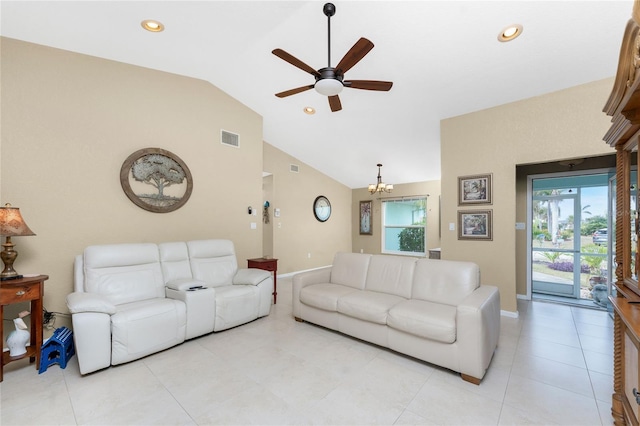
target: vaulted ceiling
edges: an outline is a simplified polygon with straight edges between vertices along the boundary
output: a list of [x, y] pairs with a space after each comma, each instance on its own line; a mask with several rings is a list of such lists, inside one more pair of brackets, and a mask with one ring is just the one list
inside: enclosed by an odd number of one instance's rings
[[[312, 76], [271, 54], [273, 48], [283, 49], [315, 69], [327, 66], [327, 18], [323, 13], [324, 1], [0, 1], [0, 35], [53, 47], [207, 80], [264, 117], [264, 140], [353, 189], [374, 182], [378, 163], [383, 163], [383, 180], [393, 184], [440, 179], [440, 120], [614, 76], [624, 27], [631, 14], [634, 1], [334, 1], [336, 13], [331, 20], [331, 67], [335, 65], [361, 36], [371, 40], [376, 46], [345, 75], [348, 80], [386, 80], [395, 83], [389, 93], [345, 88], [340, 95], [343, 110], [331, 113], [326, 97], [311, 90], [281, 99], [273, 94], [315, 82]], [[522, 36], [503, 44], [496, 39], [502, 28], [515, 23], [523, 25]], [[165, 24], [165, 31], [155, 34], [142, 29], [140, 22], [152, 18]], [[314, 115], [304, 114], [303, 108], [309, 106], [317, 109]]]

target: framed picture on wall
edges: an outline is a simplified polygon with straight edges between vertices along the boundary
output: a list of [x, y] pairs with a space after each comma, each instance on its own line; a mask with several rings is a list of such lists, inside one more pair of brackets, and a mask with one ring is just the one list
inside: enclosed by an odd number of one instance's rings
[[178, 209], [186, 203], [192, 193], [193, 185], [192, 176], [188, 167], [178, 156], [169, 151], [158, 148], [145, 148], [132, 153], [124, 162], [120, 171], [120, 179], [122, 188], [129, 199], [135, 204], [145, 210], [156, 213], [167, 213]]
[[458, 211], [458, 240], [492, 240], [492, 210], [471, 210], [467, 211]]
[[484, 175], [464, 176], [458, 178], [458, 205], [491, 204], [492, 204], [492, 174], [482, 174]]
[[360, 235], [372, 235], [372, 201], [360, 201], [359, 216], [359, 231]]

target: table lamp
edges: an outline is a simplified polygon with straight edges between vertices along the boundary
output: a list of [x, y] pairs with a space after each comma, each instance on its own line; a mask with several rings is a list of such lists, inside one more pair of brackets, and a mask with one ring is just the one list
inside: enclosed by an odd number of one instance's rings
[[3, 249], [0, 253], [0, 257], [4, 264], [4, 269], [0, 274], [0, 281], [22, 278], [13, 268], [13, 264], [18, 254], [14, 249], [14, 245], [11, 241], [11, 236], [33, 236], [35, 234], [27, 225], [21, 215], [18, 207], [12, 207], [8, 202], [4, 207], [0, 207], [0, 236], [6, 236], [6, 242], [2, 245]]

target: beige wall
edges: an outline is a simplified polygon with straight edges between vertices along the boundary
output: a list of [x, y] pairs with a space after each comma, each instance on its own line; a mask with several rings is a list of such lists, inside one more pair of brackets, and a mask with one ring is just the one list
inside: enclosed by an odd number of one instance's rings
[[[383, 198], [399, 198], [419, 195], [421, 196], [428, 195], [427, 206], [427, 249], [440, 247], [440, 205], [440, 181], [428, 181], [423, 182], [404, 184], [396, 184], [392, 193], [386, 194], [382, 197], [377, 195], [372, 197], [367, 188], [353, 189], [352, 218], [352, 251], [376, 254], [381, 253], [381, 235], [382, 231], [381, 222], [381, 206]], [[372, 235], [359, 235], [359, 201], [373, 201], [372, 224]]]
[[[207, 82], [9, 39], [1, 38], [1, 56], [1, 202], [20, 207], [23, 217], [38, 236], [14, 238], [19, 255], [14, 266], [19, 273], [42, 273], [51, 276], [45, 284], [44, 304], [49, 311], [66, 312], [65, 296], [72, 291], [72, 266], [74, 256], [91, 244], [131, 242], [157, 242], [207, 238], [227, 238], [234, 241], [240, 265], [247, 258], [262, 255], [262, 222], [259, 216], [248, 216], [247, 206], [262, 206], [262, 118]], [[151, 213], [136, 206], [126, 197], [120, 185], [119, 174], [122, 163], [132, 152], [147, 147], [164, 148], [178, 155], [190, 168], [194, 182], [192, 197], [180, 210], [164, 214]], [[240, 149], [224, 146], [220, 143], [220, 129], [240, 134]], [[257, 230], [250, 229], [250, 222], [257, 222]]]
[[[274, 209], [271, 203], [273, 198], [273, 175], [263, 176], [263, 203], [260, 208], [259, 214], [262, 214], [263, 226], [263, 248], [262, 255], [266, 257], [273, 257], [273, 251], [274, 245], [273, 234], [274, 226], [273, 215]], [[264, 216], [264, 202], [269, 201], [270, 205], [267, 209], [268, 214], [266, 218]]]
[[[283, 274], [330, 265], [336, 252], [341, 251], [351, 251], [351, 239], [352, 229], [351, 208], [352, 198], [350, 189], [271, 145], [264, 143], [264, 171], [273, 174], [273, 199], [270, 200], [273, 225], [273, 256], [278, 259], [278, 273]], [[312, 208], [314, 200], [318, 195], [325, 195], [329, 200], [333, 210], [328, 221], [321, 223], [315, 219]], [[290, 171], [290, 164], [299, 165], [299, 173], [294, 173]], [[280, 211], [280, 217], [274, 217], [273, 211], [277, 207]]]
[[[613, 79], [605, 79], [557, 92], [441, 121], [442, 205], [442, 258], [447, 259], [476, 261], [481, 267], [482, 283], [497, 285], [500, 289], [502, 310], [516, 312], [516, 279], [522, 277], [522, 273], [516, 274], [516, 262], [522, 266], [521, 256], [527, 251], [521, 249], [522, 239], [516, 235], [515, 222], [526, 222], [526, 217], [516, 213], [516, 204], [524, 199], [516, 194], [516, 165], [611, 153], [610, 148], [601, 140], [611, 123], [602, 110], [613, 84]], [[457, 231], [448, 231], [449, 223], [457, 223], [457, 176], [493, 173], [493, 235], [493, 241], [457, 241]], [[516, 252], [516, 241], [521, 247]]]
[[527, 257], [528, 253], [527, 238], [528, 230], [531, 228], [527, 222], [527, 176], [516, 176], [516, 222], [522, 222], [527, 223], [526, 230], [515, 230], [516, 244], [515, 260], [516, 272], [516, 295], [528, 295], [527, 286]]

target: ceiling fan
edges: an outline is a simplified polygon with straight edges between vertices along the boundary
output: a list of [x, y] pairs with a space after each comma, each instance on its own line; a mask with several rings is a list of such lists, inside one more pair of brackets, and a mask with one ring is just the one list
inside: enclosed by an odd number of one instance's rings
[[328, 66], [315, 70], [308, 65], [281, 49], [276, 49], [271, 52], [280, 58], [315, 77], [315, 84], [300, 87], [277, 93], [277, 97], [282, 98], [306, 91], [314, 88], [319, 93], [328, 97], [330, 107], [332, 112], [341, 111], [342, 105], [338, 95], [344, 87], [377, 91], [389, 91], [394, 83], [386, 81], [364, 80], [344, 80], [344, 74], [361, 60], [375, 45], [366, 38], [361, 38], [356, 42], [335, 67], [331, 67], [331, 35], [330, 18], [335, 14], [336, 8], [332, 3], [326, 3], [323, 7], [323, 11], [328, 19]]

